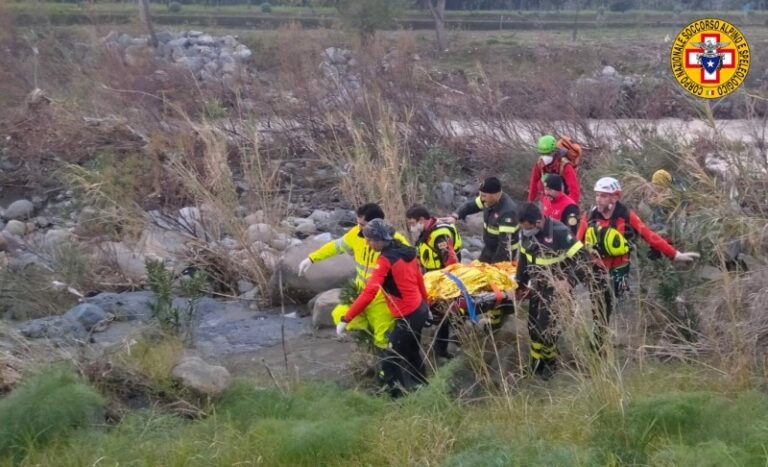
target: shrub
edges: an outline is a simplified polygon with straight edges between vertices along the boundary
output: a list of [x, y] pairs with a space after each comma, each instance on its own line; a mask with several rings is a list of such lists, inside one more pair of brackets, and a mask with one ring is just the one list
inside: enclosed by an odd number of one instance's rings
[[[166, 268], [162, 260], [147, 258], [145, 262], [150, 288], [155, 293], [155, 299], [151, 306], [153, 315], [158, 321], [163, 330], [178, 334], [184, 329], [191, 333], [191, 324], [194, 320], [195, 306], [198, 299], [202, 297], [202, 289], [208, 279], [203, 271], [197, 271], [192, 277], [184, 279], [179, 287], [175, 288], [174, 283], [173, 271]], [[188, 299], [183, 310], [173, 304], [173, 295], [174, 289]], [[186, 338], [191, 339], [191, 334], [187, 334]]]
[[272, 11], [272, 5], [268, 2], [264, 2], [260, 4], [260, 9], [262, 13], [271, 13]]
[[628, 11], [633, 8], [634, 4], [634, 0], [616, 0], [611, 3], [609, 7], [610, 11], [619, 12], [624, 12]]
[[22, 456], [30, 449], [67, 436], [77, 429], [86, 427], [97, 421], [104, 404], [102, 397], [92, 388], [86, 384], [67, 367], [55, 366], [50, 367], [20, 386], [0, 403], [0, 457], [10, 456], [17, 457]]
[[182, 7], [181, 3], [174, 1], [175, 2], [170, 2], [168, 6], [169, 11], [173, 13], [178, 13], [181, 11]]

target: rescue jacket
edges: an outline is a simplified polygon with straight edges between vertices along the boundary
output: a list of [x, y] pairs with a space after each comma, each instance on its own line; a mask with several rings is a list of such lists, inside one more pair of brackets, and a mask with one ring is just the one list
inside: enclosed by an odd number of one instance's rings
[[449, 265], [460, 262], [457, 251], [462, 247], [462, 241], [455, 226], [451, 224], [439, 222], [436, 218], [430, 218], [416, 242], [420, 263], [425, 271], [439, 270]]
[[[369, 247], [365, 239], [362, 235], [359, 225], [355, 225], [340, 238], [332, 241], [328, 242], [310, 254], [308, 256], [313, 263], [339, 255], [347, 253], [354, 257], [356, 273], [355, 278], [355, 284], [359, 292], [364, 288], [378, 259], [379, 253]], [[409, 244], [408, 240], [397, 231], [393, 237], [405, 245]]]
[[493, 263], [514, 260], [518, 246], [518, 228], [517, 205], [506, 193], [502, 193], [500, 200], [495, 205], [486, 208], [479, 197], [464, 204], [457, 212], [459, 219], [464, 219], [468, 215], [482, 211], [484, 220], [484, 232], [483, 237], [484, 247], [479, 258], [480, 262]]
[[540, 230], [536, 235], [528, 237], [521, 236], [516, 277], [517, 284], [526, 285], [529, 281], [536, 282], [545, 281], [549, 278], [541, 273], [546, 270], [558, 277], [578, 277], [575, 270], [578, 257], [586, 258], [586, 251], [582, 242], [576, 239], [569, 228], [561, 222], [548, 218], [544, 218], [544, 222]]
[[568, 195], [561, 193], [552, 200], [547, 196], [542, 196], [542, 211], [545, 216], [561, 222], [570, 228], [574, 235], [577, 233], [579, 224], [579, 207]]
[[628, 264], [630, 260], [630, 250], [631, 242], [635, 240], [636, 234], [643, 238], [651, 247], [669, 258], [675, 258], [677, 250], [645, 224], [634, 211], [617, 202], [610, 218], [605, 218], [595, 206], [583, 215], [576, 237], [597, 252], [603, 266], [610, 270]]
[[427, 299], [427, 294], [415, 248], [406, 245], [396, 240], [394, 240], [384, 247], [375, 264], [373, 272], [362, 292], [352, 304], [343, 318], [344, 322], [349, 322], [362, 312], [370, 303], [381, 289], [391, 313], [396, 318], [406, 317], [418, 310]]
[[534, 202], [543, 197], [544, 189], [543, 179], [546, 174], [560, 174], [563, 180], [564, 192], [578, 205], [580, 201], [580, 185], [576, 171], [572, 163], [566, 157], [559, 157], [548, 165], [544, 166], [540, 160], [533, 166], [529, 183], [528, 202]]

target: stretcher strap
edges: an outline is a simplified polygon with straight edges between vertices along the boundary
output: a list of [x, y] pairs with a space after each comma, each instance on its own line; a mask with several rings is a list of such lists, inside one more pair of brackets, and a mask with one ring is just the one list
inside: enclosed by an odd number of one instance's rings
[[455, 283], [460, 290], [465, 299], [468, 313], [471, 320], [476, 323], [477, 321], [477, 315], [475, 307], [474, 302], [466, 287], [460, 279], [452, 273], [444, 271], [444, 274]]
[[495, 307], [498, 307], [501, 303], [504, 298], [504, 294], [501, 290], [495, 283], [491, 282], [490, 285], [494, 294], [496, 299], [495, 303]]

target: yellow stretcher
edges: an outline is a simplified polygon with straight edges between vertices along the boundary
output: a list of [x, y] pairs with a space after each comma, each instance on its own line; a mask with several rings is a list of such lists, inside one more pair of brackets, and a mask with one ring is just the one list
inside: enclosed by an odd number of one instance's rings
[[438, 271], [431, 271], [424, 275], [425, 286], [430, 304], [442, 301], [446, 301], [461, 297], [464, 293], [456, 279], [462, 284], [468, 294], [473, 295], [490, 292], [509, 291], [517, 288], [517, 284], [514, 279], [516, 272], [516, 263], [508, 262], [489, 264], [474, 261], [468, 264], [455, 264]]

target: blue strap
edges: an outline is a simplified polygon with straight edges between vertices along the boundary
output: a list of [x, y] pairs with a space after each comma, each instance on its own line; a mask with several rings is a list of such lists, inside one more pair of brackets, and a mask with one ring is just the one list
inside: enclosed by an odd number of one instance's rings
[[460, 290], [465, 299], [467, 306], [467, 311], [471, 320], [477, 324], [477, 315], [473, 299], [472, 298], [462, 281], [456, 276], [451, 273], [444, 271], [444, 274], [454, 282]]

